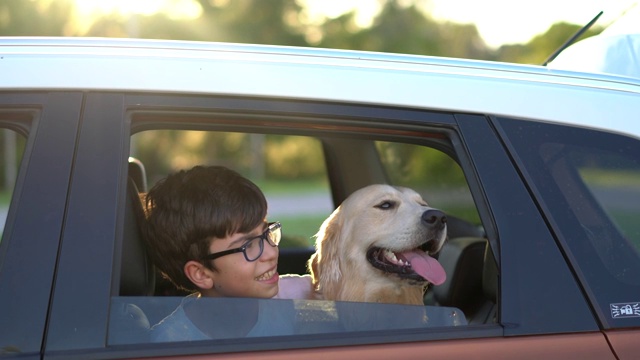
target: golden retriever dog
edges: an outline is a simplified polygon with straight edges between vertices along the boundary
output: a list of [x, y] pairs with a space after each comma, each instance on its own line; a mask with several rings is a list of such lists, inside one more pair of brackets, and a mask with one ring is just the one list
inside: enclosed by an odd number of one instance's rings
[[423, 305], [423, 294], [428, 284], [442, 285], [446, 278], [445, 270], [432, 255], [438, 252], [445, 242], [447, 230], [445, 214], [440, 210], [432, 208], [413, 189], [383, 185], [370, 185], [353, 193], [325, 220], [316, 236], [316, 251], [309, 260], [308, 264], [315, 292], [324, 300], [388, 303], [415, 305]]

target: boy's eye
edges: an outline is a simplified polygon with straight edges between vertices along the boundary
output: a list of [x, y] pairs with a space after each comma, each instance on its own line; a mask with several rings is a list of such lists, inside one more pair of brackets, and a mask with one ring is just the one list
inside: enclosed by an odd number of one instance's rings
[[257, 239], [260, 239], [258, 238], [255, 238], [251, 239], [245, 243], [244, 248], [247, 249], [253, 247], [255, 244]]

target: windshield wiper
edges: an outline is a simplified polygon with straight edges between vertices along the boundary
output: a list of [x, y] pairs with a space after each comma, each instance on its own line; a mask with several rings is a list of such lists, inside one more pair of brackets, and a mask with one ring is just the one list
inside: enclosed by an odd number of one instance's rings
[[546, 66], [550, 62], [556, 58], [560, 53], [568, 47], [578, 38], [594, 24], [603, 13], [601, 10], [592, 20], [580, 29], [571, 37], [556, 50], [541, 66]]

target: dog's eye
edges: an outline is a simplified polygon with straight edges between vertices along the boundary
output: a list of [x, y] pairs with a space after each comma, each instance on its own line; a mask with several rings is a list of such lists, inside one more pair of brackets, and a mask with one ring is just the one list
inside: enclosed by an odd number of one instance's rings
[[386, 210], [394, 208], [396, 205], [396, 203], [392, 201], [384, 201], [375, 206], [375, 207], [381, 209]]

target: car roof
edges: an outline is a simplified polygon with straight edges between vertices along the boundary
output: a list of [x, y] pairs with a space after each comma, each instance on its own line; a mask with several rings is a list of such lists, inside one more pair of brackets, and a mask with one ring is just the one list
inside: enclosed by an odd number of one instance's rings
[[5, 37], [0, 39], [0, 90], [30, 90], [135, 91], [166, 93], [209, 94], [355, 103], [506, 116], [602, 128], [640, 136], [640, 124], [635, 121], [637, 104], [640, 99], [640, 79], [601, 74], [582, 73], [537, 66], [473, 60], [357, 51], [279, 46], [136, 39]]

